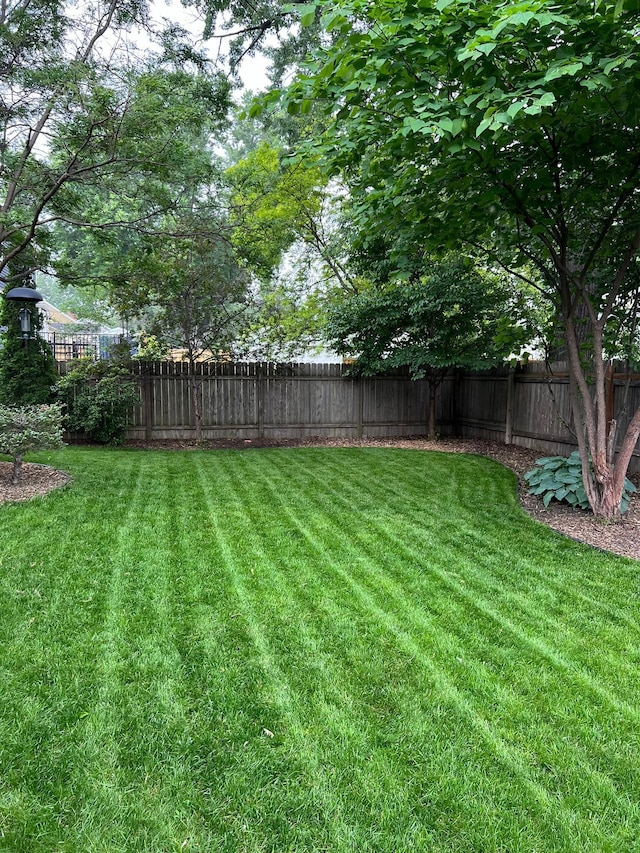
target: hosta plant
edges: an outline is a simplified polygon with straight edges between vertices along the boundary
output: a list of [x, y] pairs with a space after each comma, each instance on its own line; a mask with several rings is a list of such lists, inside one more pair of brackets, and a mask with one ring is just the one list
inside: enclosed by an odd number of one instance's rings
[[[553, 499], [566, 502], [572, 506], [582, 509], [590, 509], [583, 483], [581, 462], [578, 451], [574, 451], [567, 457], [556, 456], [543, 458], [536, 460], [536, 467], [529, 471], [524, 476], [529, 486], [529, 494], [541, 497], [547, 508]], [[626, 477], [620, 507], [622, 513], [627, 511], [631, 494], [637, 490], [634, 484]]]

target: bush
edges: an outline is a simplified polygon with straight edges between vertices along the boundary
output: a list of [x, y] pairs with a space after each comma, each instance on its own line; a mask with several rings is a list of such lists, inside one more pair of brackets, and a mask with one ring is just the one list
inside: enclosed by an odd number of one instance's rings
[[[581, 462], [578, 450], [574, 451], [567, 457], [556, 456], [543, 458], [536, 460], [536, 467], [528, 472], [524, 476], [529, 485], [529, 494], [542, 497], [543, 503], [547, 508], [553, 499], [567, 503], [576, 508], [585, 509], [590, 508], [583, 483]], [[623, 514], [628, 508], [631, 494], [636, 491], [636, 487], [626, 478], [620, 508]]]
[[134, 407], [140, 404], [140, 397], [137, 386], [126, 368], [114, 362], [104, 361], [94, 362], [88, 359], [82, 359], [63, 377], [57, 382], [56, 391], [58, 398], [66, 407], [66, 420], [68, 431], [82, 433], [97, 443], [106, 444], [120, 444], [124, 439], [130, 416]]
[[22, 340], [18, 312], [22, 306], [16, 302], [3, 299], [0, 292], [0, 326], [5, 326], [0, 351], [0, 404], [11, 406], [19, 406], [50, 403], [53, 399], [53, 387], [57, 379], [54, 357], [50, 347], [39, 335], [43, 320], [36, 308], [31, 308], [33, 338], [27, 341]]
[[12, 456], [14, 464], [11, 483], [15, 485], [20, 481], [23, 455], [29, 451], [61, 447], [63, 443], [62, 438], [63, 428], [61, 407], [57, 405], [11, 407], [0, 405], [0, 453]]

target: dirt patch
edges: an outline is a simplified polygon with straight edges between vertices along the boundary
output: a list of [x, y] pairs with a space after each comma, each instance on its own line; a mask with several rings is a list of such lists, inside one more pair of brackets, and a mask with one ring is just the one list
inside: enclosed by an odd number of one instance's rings
[[[638, 492], [632, 496], [629, 508], [623, 519], [614, 523], [597, 521], [589, 512], [578, 510], [553, 501], [547, 509], [539, 499], [527, 494], [527, 486], [523, 476], [543, 454], [539, 451], [477, 439], [444, 438], [437, 441], [430, 441], [420, 436], [400, 439], [363, 439], [359, 440], [319, 438], [280, 440], [259, 440], [225, 439], [205, 442], [201, 447], [207, 449], [232, 449], [236, 450], [271, 447], [381, 447], [470, 453], [490, 457], [514, 471], [518, 478], [518, 495], [524, 510], [538, 521], [576, 540], [605, 551], [640, 560], [640, 497]], [[50, 467], [31, 463], [24, 463], [22, 484], [13, 487], [10, 482], [12, 466], [10, 462], [0, 462], [0, 504], [7, 501], [24, 501], [65, 485], [69, 482], [69, 475]], [[180, 441], [161, 441], [148, 444], [141, 442], [130, 442], [126, 446], [141, 449], [196, 450], [194, 442]]]

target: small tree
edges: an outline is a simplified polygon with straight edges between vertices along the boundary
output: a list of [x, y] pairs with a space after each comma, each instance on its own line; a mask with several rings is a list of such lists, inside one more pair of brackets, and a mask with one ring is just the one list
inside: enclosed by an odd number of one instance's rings
[[63, 431], [61, 408], [57, 405], [11, 407], [0, 405], [0, 452], [13, 458], [12, 484], [17, 485], [21, 479], [23, 455], [29, 451], [57, 448], [63, 446], [62, 435]]
[[[141, 317], [148, 334], [154, 337], [161, 348], [182, 350], [182, 358], [189, 363], [190, 406], [197, 444], [202, 441], [202, 416], [201, 381], [197, 381], [196, 372], [198, 362], [228, 360], [240, 338], [251, 296], [246, 273], [238, 264], [232, 248], [225, 234], [226, 224], [215, 216], [210, 208], [197, 208], [194, 202], [194, 211], [175, 218], [172, 225], [173, 237], [162, 239], [149, 235], [138, 238], [137, 250], [129, 253], [130, 274], [122, 285], [113, 287], [113, 302], [129, 314]], [[171, 228], [167, 217], [166, 227]]]
[[337, 352], [357, 357], [352, 372], [362, 375], [375, 375], [391, 368], [408, 367], [413, 379], [425, 379], [429, 387], [428, 434], [433, 439], [436, 433], [436, 394], [438, 386], [451, 368], [485, 369], [503, 361], [510, 355], [519, 337], [527, 334], [526, 327], [517, 324], [513, 306], [509, 306], [503, 282], [497, 277], [475, 269], [470, 262], [460, 259], [446, 259], [433, 263], [430, 273], [413, 282], [398, 281], [386, 286], [374, 288], [343, 300], [330, 311], [326, 330], [328, 339]]

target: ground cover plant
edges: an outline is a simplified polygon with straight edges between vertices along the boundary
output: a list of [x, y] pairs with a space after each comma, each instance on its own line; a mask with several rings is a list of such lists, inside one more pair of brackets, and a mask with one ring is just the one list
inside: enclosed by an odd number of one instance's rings
[[[568, 457], [556, 456], [539, 458], [536, 462], [535, 467], [524, 475], [524, 479], [529, 483], [529, 494], [541, 497], [546, 507], [553, 500], [564, 501], [577, 508], [587, 510], [590, 506], [583, 483], [582, 465], [578, 451], [574, 451]], [[632, 493], [636, 491], [636, 487], [629, 479], [625, 477], [620, 508], [621, 514], [627, 511]]]
[[26, 504], [0, 506], [0, 850], [36, 853], [215, 851], [475, 851], [630, 851], [640, 836], [638, 745], [640, 739], [638, 563], [601, 553], [559, 536], [525, 517], [517, 503], [513, 475], [488, 458], [373, 448], [163, 452], [68, 448], [31, 457], [71, 472], [72, 486]]

